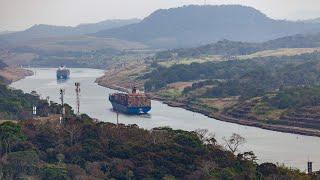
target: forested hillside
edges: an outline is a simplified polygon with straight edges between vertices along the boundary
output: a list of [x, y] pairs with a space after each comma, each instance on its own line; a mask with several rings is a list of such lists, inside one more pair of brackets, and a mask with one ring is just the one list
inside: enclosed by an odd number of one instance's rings
[[[233, 89], [238, 93], [232, 95], [242, 95], [238, 88], [258, 89], [262, 89], [266, 91], [276, 89], [282, 86], [300, 86], [315, 85], [320, 83], [318, 66], [320, 59], [320, 53], [313, 53], [311, 54], [305, 54], [297, 56], [292, 56], [257, 58], [246, 60], [235, 60], [220, 62], [193, 63], [189, 65], [181, 64], [174, 65], [168, 68], [159, 66], [150, 73], [146, 74], [142, 77], [150, 80], [145, 83], [145, 90], [155, 90], [165, 86], [170, 83], [182, 81], [191, 81], [205, 79], [212, 79], [223, 80], [220, 84], [220, 86], [228, 86], [228, 89], [222, 88], [220, 90], [227, 91], [229, 89]], [[257, 86], [254, 88], [251, 86]], [[244, 92], [248, 92], [245, 89]]]
[[[204, 138], [205, 131], [189, 132], [167, 128], [160, 128], [149, 131], [140, 129], [136, 126], [118, 126], [108, 123], [96, 123], [84, 116], [80, 120], [68, 119], [62, 126], [54, 122], [44, 122], [28, 121], [16, 124], [9, 122], [0, 125], [1, 137], [1, 142], [4, 146], [4, 140], [9, 140], [10, 146], [1, 150], [0, 168], [1, 178], [8, 179], [30, 178], [43, 179], [114, 179], [196, 179], [245, 179], [250, 177], [255, 179], [266, 178], [278, 178], [295, 179], [299, 178], [310, 179], [312, 177], [295, 170], [290, 170], [284, 167], [278, 167], [271, 163], [256, 164], [256, 158], [252, 152], [243, 153], [236, 155], [217, 144], [214, 138]], [[240, 138], [235, 134], [232, 138]], [[231, 147], [236, 146], [232, 142]]]
[[288, 36], [276, 39], [261, 43], [257, 43], [241, 42], [226, 40], [219, 41], [215, 43], [210, 44], [193, 48], [188, 48], [174, 49], [160, 52], [156, 53], [155, 58], [157, 60], [166, 60], [174, 58], [195, 58], [203, 56], [214, 55], [232, 56], [241, 55], [248, 55], [260, 51], [269, 50], [273, 50], [281, 48], [313, 48], [320, 47], [320, 33], [313, 34], [300, 34], [292, 36]]
[[1, 84], [0, 87], [0, 119], [11, 120], [24, 120], [28, 119], [32, 117], [32, 107], [37, 104], [39, 115], [44, 116], [45, 116], [51, 112], [51, 111], [48, 104], [46, 100], [41, 100], [33, 95], [28, 94], [24, 94], [21, 90], [13, 90], [7, 87], [3, 84]]
[[[256, 58], [245, 60], [234, 60], [218, 62], [212, 62], [184, 64], [178, 64], [168, 67], [164, 67], [155, 63], [153, 65], [152, 71], [137, 78], [145, 82], [144, 87], [145, 90], [163, 98], [171, 103], [176, 102], [184, 104], [186, 108], [228, 121], [237, 122], [244, 120], [246, 123], [253, 122], [262, 123], [254, 126], [265, 127], [264, 124], [275, 125], [284, 125], [289, 127], [282, 131], [291, 132], [290, 126], [311, 129], [320, 129], [320, 124], [317, 119], [320, 115], [318, 110], [320, 106], [320, 100], [318, 96], [320, 81], [320, 52], [315, 53], [292, 56], [272, 57]], [[305, 133], [305, 131], [297, 131], [297, 133]], [[313, 136], [320, 134], [312, 132]], [[273, 127], [268, 127], [271, 129], [278, 129]]]

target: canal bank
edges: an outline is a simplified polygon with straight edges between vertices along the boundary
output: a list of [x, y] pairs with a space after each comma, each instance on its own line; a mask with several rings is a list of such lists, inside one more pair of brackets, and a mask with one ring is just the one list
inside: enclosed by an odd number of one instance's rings
[[[283, 163], [289, 166], [305, 170], [308, 159], [314, 161], [314, 169], [320, 169], [320, 155], [318, 151], [320, 147], [320, 138], [272, 131], [225, 122], [219, 121], [213, 118], [210, 118], [199, 113], [192, 112], [181, 108], [171, 107], [158, 101], [152, 101], [152, 109], [149, 115], [143, 116], [128, 116], [120, 114], [119, 119], [122, 124], [136, 124], [141, 127], [147, 129], [163, 126], [169, 126], [175, 129], [181, 129], [191, 131], [197, 129], [207, 129], [216, 136], [217, 140], [222, 143], [222, 137], [228, 137], [233, 133], [237, 133], [246, 138], [247, 142], [242, 148], [242, 151], [253, 151], [257, 156], [260, 162], [274, 162]], [[116, 123], [116, 114], [112, 111], [112, 107], [107, 98], [110, 93], [117, 92], [114, 90], [102, 87], [95, 83], [95, 79], [103, 75], [103, 71], [94, 69], [71, 69], [71, 75], [69, 80], [63, 83], [57, 82], [55, 76], [55, 68], [36, 68], [30, 70], [34, 70], [35, 74], [12, 84], [11, 87], [21, 89], [25, 92], [29, 92], [35, 90], [40, 93], [43, 97], [50, 96], [51, 100], [59, 102], [59, 89], [62, 88], [66, 89], [65, 102], [74, 107], [76, 103], [74, 82], [81, 82], [81, 100], [80, 111], [89, 115], [102, 121]]]
[[[240, 125], [249, 126], [255, 127], [267, 130], [277, 131], [279, 132], [290, 133], [309, 136], [313, 136], [320, 137], [320, 131], [318, 130], [305, 128], [288, 126], [275, 124], [267, 124], [262, 122], [243, 119], [231, 117], [220, 113], [216, 113], [211, 110], [213, 109], [209, 109], [202, 106], [198, 104], [193, 104], [189, 102], [177, 101], [178, 100], [173, 101], [167, 98], [158, 96], [153, 94], [149, 95], [151, 96], [153, 100], [159, 101], [171, 107], [182, 108], [187, 110], [190, 111], [202, 114], [210, 118], [221, 121], [238, 124]], [[96, 81], [99, 85], [107, 88], [115, 90], [124, 92], [128, 92], [128, 89], [127, 89], [123, 87], [111, 84], [105, 83], [101, 83], [100, 81]]]

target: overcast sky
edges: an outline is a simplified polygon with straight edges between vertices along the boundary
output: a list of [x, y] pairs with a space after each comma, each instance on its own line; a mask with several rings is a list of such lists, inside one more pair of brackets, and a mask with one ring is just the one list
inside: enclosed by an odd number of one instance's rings
[[[161, 8], [167, 8], [193, 4], [204, 4], [205, 0], [0, 0], [0, 31], [9, 30], [22, 30], [36, 24], [67, 25], [74, 26], [83, 23], [97, 22], [108, 19], [144, 18], [155, 10]], [[240, 4], [255, 7], [270, 17], [278, 19], [288, 19], [292, 20], [313, 18], [320, 17], [320, 0], [207, 0], [205, 4]]]

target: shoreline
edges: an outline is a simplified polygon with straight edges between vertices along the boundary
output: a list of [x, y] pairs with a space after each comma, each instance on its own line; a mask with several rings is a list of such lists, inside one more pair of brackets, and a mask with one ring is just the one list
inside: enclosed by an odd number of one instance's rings
[[[165, 98], [153, 95], [152, 96], [151, 95], [152, 99], [153, 100], [159, 101], [171, 107], [175, 107], [182, 108], [189, 111], [196, 112], [219, 121], [237, 124], [247, 126], [259, 128], [267, 130], [285, 133], [286, 133], [309, 136], [320, 137], [320, 131], [318, 130], [309, 129], [297, 127], [288, 126], [262, 123], [257, 121], [253, 121], [242, 119], [235, 118], [224, 115], [223, 114], [213, 113], [210, 111], [204, 109], [199, 106], [192, 104], [194, 105], [189, 105], [185, 103], [181, 102], [172, 101]], [[96, 83], [101, 86], [107, 88], [124, 92], [127, 92], [127, 89], [123, 87], [116, 85], [112, 85], [99, 82], [97, 77]]]
[[1, 70], [0, 71], [0, 76], [4, 79], [6, 84], [8, 85], [12, 83], [23, 79], [29, 76], [35, 75], [34, 74], [34, 72], [30, 70], [23, 68], [12, 67], [8, 67]]

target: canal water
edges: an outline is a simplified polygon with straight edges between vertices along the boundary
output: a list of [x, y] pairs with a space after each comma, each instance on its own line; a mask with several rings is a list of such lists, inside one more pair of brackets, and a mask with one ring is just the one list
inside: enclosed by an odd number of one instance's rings
[[[191, 130], [202, 129], [206, 129], [215, 134], [217, 140], [222, 144], [222, 137], [228, 137], [233, 133], [237, 133], [246, 138], [246, 143], [241, 148], [242, 151], [253, 151], [257, 156], [260, 162], [270, 162], [284, 164], [291, 167], [298, 168], [305, 171], [308, 159], [313, 161], [315, 170], [320, 169], [320, 138], [272, 131], [229, 123], [216, 120], [197, 113], [178, 108], [170, 107], [158, 101], [152, 101], [152, 109], [149, 115], [135, 116], [119, 115], [119, 122], [126, 124], [136, 124], [143, 128], [150, 129], [156, 127], [168, 126], [175, 129]], [[80, 111], [100, 120], [101, 121], [116, 123], [116, 114], [112, 111], [112, 107], [108, 100], [108, 95], [116, 91], [99, 86], [95, 83], [95, 79], [103, 75], [103, 70], [78, 68], [71, 69], [71, 78], [65, 82], [57, 82], [55, 73], [56, 69], [50, 68], [30, 68], [35, 74], [12, 84], [11, 87], [28, 92], [35, 90], [45, 99], [48, 95], [52, 101], [59, 102], [59, 88], [65, 89], [65, 102], [75, 108], [76, 100], [75, 89], [74, 82], [80, 82], [81, 86], [81, 100]]]

